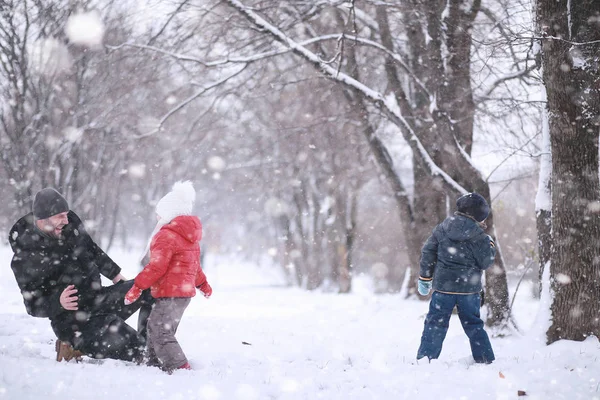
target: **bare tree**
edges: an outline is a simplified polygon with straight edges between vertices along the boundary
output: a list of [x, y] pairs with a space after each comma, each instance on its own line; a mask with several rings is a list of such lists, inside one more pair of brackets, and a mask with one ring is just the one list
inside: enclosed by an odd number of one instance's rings
[[[2, 81], [7, 111], [24, 98], [22, 125], [37, 123], [35, 135], [15, 136], [13, 112], [3, 112], [7, 129], [0, 136], [6, 151], [4, 172], [16, 187], [25, 187], [24, 203], [38, 186], [53, 185], [66, 192], [74, 207], [97, 227], [102, 226], [109, 244], [152, 229], [152, 205], [178, 179], [193, 179], [199, 189], [199, 209], [216, 246], [261, 257], [276, 257], [294, 283], [310, 288], [329, 285], [342, 292], [350, 291], [354, 274], [375, 267], [390, 291], [400, 289], [407, 267], [415, 271], [423, 238], [447, 215], [457, 194], [475, 190], [490, 198], [488, 181], [470, 162], [474, 127], [510, 115], [498, 104], [515, 107], [512, 79], [526, 79], [529, 68], [519, 56], [523, 51], [516, 45], [501, 56], [515, 62], [507, 75], [487, 61], [486, 42], [472, 39], [473, 33], [492, 41], [491, 30], [508, 42], [517, 34], [508, 29], [511, 16], [498, 17], [502, 7], [483, 9], [479, 3], [409, 1], [401, 4], [377, 2], [259, 2], [251, 10], [238, 1], [173, 2], [163, 20], [144, 33], [130, 25], [127, 3], [86, 2], [17, 2], [2, 28], [13, 26], [18, 38], [56, 39], [69, 63], [47, 75], [27, 70], [27, 90], [8, 79]], [[101, 9], [107, 29], [102, 51], [68, 42], [62, 29], [74, 7]], [[486, 280], [491, 305], [488, 323], [501, 328], [508, 323], [506, 277], [501, 256]], [[383, 219], [395, 202], [394, 229], [370, 234], [372, 216], [360, 212], [374, 187], [379, 194], [379, 180], [391, 188], [374, 210]], [[22, 33], [22, 15], [33, 15], [29, 36]], [[486, 79], [474, 78], [470, 65], [489, 71]], [[407, 244], [392, 244], [405, 255], [384, 247], [402, 237]], [[37, 113], [31, 112], [36, 101], [43, 105]], [[492, 217], [488, 233], [495, 235]]]
[[[427, 7], [423, 4], [416, 4], [423, 7], [424, 24], [431, 38], [428, 57], [429, 81], [424, 83], [391, 48], [386, 47], [385, 37], [391, 37], [386, 28], [385, 9], [379, 7], [378, 23], [384, 50], [389, 64], [393, 61], [408, 72], [406, 78], [422, 91], [432, 103], [423, 105], [428, 108], [425, 130], [421, 126], [423, 121], [417, 118], [413, 111], [414, 107], [400, 82], [393, 84], [400, 72], [395, 68], [387, 68], [387, 82], [392, 85], [393, 101], [363, 83], [329, 64], [305, 46], [293, 40], [289, 36], [239, 1], [226, 1], [254, 24], [320, 70], [328, 77], [346, 86], [383, 113], [391, 123], [397, 126], [412, 149], [415, 157], [415, 164], [434, 180], [427, 188], [456, 195], [467, 191], [462, 184], [490, 199], [488, 186], [466, 155], [472, 136], [473, 103], [469, 93], [470, 84], [467, 63], [470, 45], [469, 27], [478, 11], [479, 3], [475, 2], [472, 8], [461, 7], [459, 3], [449, 5], [453, 23], [458, 24], [443, 44], [451, 46], [450, 58], [445, 63], [442, 54], [443, 30], [438, 21], [446, 8], [441, 4], [437, 7]], [[490, 297], [491, 312], [487, 323], [500, 327], [506, 326], [508, 319], [508, 300], [506, 278], [502, 259], [500, 254], [494, 267], [487, 276], [486, 283]], [[370, 140], [372, 150], [376, 154], [385, 149], [384, 145], [372, 145], [379, 142], [373, 135]], [[381, 165], [390, 171], [391, 159], [385, 156], [377, 158]], [[494, 236], [492, 215], [490, 221], [490, 233]], [[424, 210], [418, 215], [431, 215], [430, 210]], [[445, 65], [451, 66], [450, 73], [443, 71]], [[415, 254], [411, 259], [415, 266], [418, 258]], [[430, 191], [427, 199], [437, 198]], [[356, 11], [351, 7], [350, 15]], [[396, 189], [395, 195], [402, 195]], [[422, 200], [419, 205], [428, 204]]]
[[[156, 69], [162, 67], [160, 62], [150, 63], [138, 54], [130, 54], [126, 57], [104, 52], [101, 48], [73, 42], [65, 32], [66, 22], [74, 13], [91, 9], [96, 5], [92, 0], [64, 3], [27, 1], [5, 2], [0, 13], [0, 76], [0, 93], [5, 105], [0, 111], [0, 142], [3, 148], [2, 155], [3, 169], [14, 188], [15, 202], [11, 204], [11, 219], [30, 211], [33, 192], [45, 186], [53, 186], [66, 195], [72, 208], [84, 215], [92, 235], [101, 228], [110, 245], [117, 233], [121, 197], [114, 194], [123, 191], [128, 163], [136, 149], [128, 140], [132, 125], [141, 103], [131, 102], [156, 89], [157, 77]], [[105, 40], [120, 41], [131, 34], [121, 10], [112, 8], [113, 2], [103, 2], [106, 24], [119, 27], [107, 31]], [[129, 77], [133, 69], [137, 71], [135, 79]]]

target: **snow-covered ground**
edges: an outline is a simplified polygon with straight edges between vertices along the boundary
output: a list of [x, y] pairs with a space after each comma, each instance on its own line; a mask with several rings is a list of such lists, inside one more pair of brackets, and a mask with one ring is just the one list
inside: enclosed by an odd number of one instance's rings
[[[355, 294], [310, 293], [283, 287], [277, 275], [267, 269], [224, 258], [208, 258], [206, 271], [215, 292], [209, 301], [198, 295], [192, 302], [179, 328], [178, 338], [193, 365], [194, 371], [178, 371], [169, 376], [157, 369], [110, 360], [99, 362], [88, 360], [78, 364], [54, 361], [54, 338], [48, 320], [29, 317], [26, 313], [9, 265], [11, 250], [3, 247], [0, 251], [0, 301], [3, 305], [0, 315], [0, 399], [116, 399], [207, 400], [298, 399], [516, 399], [520, 389], [531, 399], [600, 399], [600, 345], [595, 337], [583, 342], [561, 342], [545, 347], [538, 334], [491, 339], [498, 360], [491, 365], [474, 365], [470, 356], [469, 345], [456, 316], [452, 317], [450, 329], [440, 359], [430, 364], [414, 362], [427, 304], [419, 301], [404, 300], [396, 295], [371, 295], [359, 279]], [[538, 305], [526, 297], [527, 289], [516, 301], [516, 315], [524, 330], [530, 330]], [[137, 254], [111, 252], [112, 257], [124, 268], [125, 276], [134, 277]]]

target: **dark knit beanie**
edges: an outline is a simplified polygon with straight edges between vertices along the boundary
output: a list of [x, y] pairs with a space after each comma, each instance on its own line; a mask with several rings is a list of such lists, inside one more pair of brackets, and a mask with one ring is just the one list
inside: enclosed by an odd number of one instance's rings
[[38, 219], [46, 219], [54, 215], [69, 211], [69, 206], [67, 202], [59, 192], [52, 188], [45, 188], [36, 193], [33, 205], [33, 215]]
[[490, 211], [490, 207], [484, 197], [477, 193], [468, 193], [464, 195], [457, 199], [456, 204], [458, 212], [469, 215], [479, 222], [484, 221], [488, 216]]

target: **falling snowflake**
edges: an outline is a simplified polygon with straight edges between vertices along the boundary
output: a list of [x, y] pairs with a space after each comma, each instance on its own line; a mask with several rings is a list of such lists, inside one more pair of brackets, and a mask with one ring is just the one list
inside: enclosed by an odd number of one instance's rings
[[567, 275], [560, 273], [556, 275], [556, 281], [564, 285], [570, 284], [572, 282], [571, 278]]
[[225, 169], [226, 165], [226, 163], [223, 158], [222, 158], [218, 156], [212, 156], [207, 160], [208, 167], [214, 171], [221, 171]]
[[129, 176], [133, 178], [143, 178], [146, 174], [146, 165], [142, 163], [137, 163], [129, 166], [128, 171]]
[[101, 47], [105, 31], [104, 25], [100, 16], [97, 12], [91, 11], [93, 12], [79, 13], [71, 15], [68, 20], [65, 28], [65, 32], [69, 40], [74, 44], [97, 48]]
[[72, 126], [68, 127], [67, 127], [63, 130], [63, 134], [66, 140], [72, 143], [76, 143], [83, 135], [83, 130], [79, 128]]

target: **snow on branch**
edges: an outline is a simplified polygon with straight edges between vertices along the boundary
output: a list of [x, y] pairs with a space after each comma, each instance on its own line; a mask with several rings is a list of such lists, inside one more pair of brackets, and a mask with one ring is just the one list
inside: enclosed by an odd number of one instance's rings
[[391, 101], [378, 92], [372, 89], [348, 75], [334, 68], [301, 44], [294, 41], [275, 26], [267, 21], [238, 0], [224, 0], [241, 13], [252, 23], [263, 30], [288, 47], [292, 51], [319, 68], [325, 75], [358, 91], [378, 107], [394, 124], [398, 126], [414, 153], [418, 155], [429, 170], [431, 174], [441, 176], [448, 185], [461, 194], [469, 192], [442, 170], [432, 159], [410, 125]]
[[149, 50], [165, 55], [169, 56], [180, 61], [185, 61], [197, 63], [206, 66], [214, 66], [222, 64], [209, 63], [199, 58], [191, 56], [184, 54], [173, 52], [157, 47], [149, 45], [145, 45], [133, 43], [122, 43], [122, 44], [115, 46], [106, 45], [106, 48], [113, 50], [118, 50], [127, 47], [131, 47], [140, 49]]
[[[245, 57], [230, 57], [218, 60], [208, 61], [195, 57], [184, 54], [169, 51], [155, 46], [132, 43], [123, 43], [116, 46], [105, 46], [111, 50], [117, 50], [126, 47], [131, 47], [156, 52], [173, 58], [180, 61], [191, 62], [200, 64], [206, 67], [214, 67], [229, 64], [250, 63], [276, 56], [291, 52], [292, 48], [283, 48], [260, 53]], [[318, 37], [302, 42], [302, 45], [308, 45], [327, 40], [338, 39], [341, 34], [333, 34], [329, 35]]]
[[378, 22], [364, 11], [361, 9], [355, 6], [354, 8], [354, 12], [357, 18], [360, 20], [367, 26], [371, 29], [375, 31], [379, 31], [379, 26]]
[[[180, 61], [184, 61], [197, 63], [207, 67], [213, 67], [227, 64], [238, 63], [249, 63], [284, 54], [293, 51], [292, 47], [287, 47], [243, 57], [237, 57], [225, 58], [220, 60], [206, 61], [199, 58], [179, 53], [172, 52], [155, 46], [132, 43], [125, 43], [115, 46], [105, 46], [112, 50], [117, 50], [126, 47], [130, 47], [153, 51], [171, 57]], [[384, 52], [395, 60], [409, 75], [422, 90], [429, 94], [425, 85], [412, 71], [400, 55], [391, 51], [377, 42], [367, 39], [353, 36], [350, 40], [372, 47]], [[315, 37], [305, 41], [299, 42], [299, 46], [306, 46], [324, 41], [335, 40], [339, 40], [345, 36], [342, 32]]]
[[574, 46], [586, 46], [591, 45], [600, 44], [600, 40], [596, 40], [585, 42], [576, 42], [568, 40], [565, 39], [560, 37], [548, 35], [545, 35], [541, 37], [533, 37], [528, 39], [533, 40], [546, 40], [548, 39], [560, 41], [570, 44]]
[[388, 55], [392, 57], [409, 75], [415, 82], [427, 95], [431, 96], [431, 95], [425, 84], [420, 80], [408, 66], [400, 55], [388, 49], [384, 46], [376, 42], [371, 40], [353, 36], [351, 40], [363, 44], [376, 48], [384, 52]]

